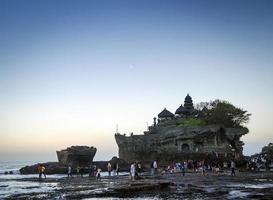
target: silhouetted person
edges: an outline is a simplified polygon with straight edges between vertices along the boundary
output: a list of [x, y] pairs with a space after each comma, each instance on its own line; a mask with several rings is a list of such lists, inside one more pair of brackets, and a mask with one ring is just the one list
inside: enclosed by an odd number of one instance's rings
[[37, 171], [38, 169], [39, 179], [40, 181], [42, 177], [42, 171], [41, 166], [42, 168], [41, 164], [38, 164]]
[[72, 170], [71, 166], [68, 166], [68, 179], [69, 177], [73, 178], [72, 174]]
[[100, 172], [101, 174], [101, 169], [99, 167], [96, 174], [96, 178], [98, 181], [101, 177]]
[[231, 161], [231, 176], [235, 176], [235, 162], [233, 161]]
[[108, 172], [108, 176], [111, 176], [111, 173], [112, 167], [110, 163], [108, 163], [107, 168]]

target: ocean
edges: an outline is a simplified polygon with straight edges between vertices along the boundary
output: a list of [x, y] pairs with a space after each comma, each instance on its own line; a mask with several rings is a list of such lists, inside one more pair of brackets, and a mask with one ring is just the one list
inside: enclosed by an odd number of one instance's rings
[[[37, 175], [21, 175], [19, 171], [20, 168], [25, 166], [27, 165], [31, 165], [34, 163], [32, 162], [0, 162], [0, 199], [7, 197], [11, 195], [23, 193], [42, 192], [54, 190], [55, 186], [56, 188], [57, 183], [43, 183], [28, 181], [20, 181], [20, 179], [31, 178], [37, 178]], [[66, 175], [48, 175], [48, 177], [57, 178], [61, 178], [65, 176]], [[14, 174], [5, 174], [5, 172], [10, 172], [10, 171]]]
[[[50, 192], [58, 188], [58, 183], [56, 182], [52, 182], [48, 183], [46, 182], [26, 181], [26, 179], [37, 178], [38, 174], [25, 175], [21, 175], [19, 171], [19, 169], [25, 166], [30, 165], [32, 165], [36, 162], [0, 162], [0, 199], [2, 199], [11, 195], [22, 194], [39, 193]], [[53, 178], [58, 179], [63, 178], [68, 176], [64, 174], [55, 174], [53, 175], [47, 175], [47, 178]], [[107, 172], [102, 172], [101, 175], [103, 177], [108, 175]], [[13, 174], [5, 174], [5, 172], [10, 172], [11, 170]], [[22, 181], [19, 180], [21, 179]]]

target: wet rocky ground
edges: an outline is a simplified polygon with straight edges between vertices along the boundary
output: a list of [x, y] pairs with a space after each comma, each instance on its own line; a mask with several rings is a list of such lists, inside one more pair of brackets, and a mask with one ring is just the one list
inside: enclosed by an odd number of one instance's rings
[[[133, 198], [146, 199], [227, 199], [256, 199], [273, 200], [273, 173], [257, 173], [239, 172], [234, 178], [227, 173], [216, 174], [210, 173], [203, 175], [199, 173], [188, 173], [184, 176], [180, 173], [159, 175], [155, 177], [148, 175], [142, 175], [141, 179], [133, 181], [126, 175], [120, 176], [104, 177], [100, 180], [96, 180], [93, 178], [84, 177], [64, 178], [51, 178], [43, 179], [39, 186], [33, 186], [42, 188], [43, 184], [51, 185], [51, 189], [40, 192], [24, 193], [14, 194], [5, 198], [6, 199], [85, 199], [117, 199], [124, 198], [129, 199]], [[19, 181], [35, 182], [39, 182], [38, 178], [24, 178]]]

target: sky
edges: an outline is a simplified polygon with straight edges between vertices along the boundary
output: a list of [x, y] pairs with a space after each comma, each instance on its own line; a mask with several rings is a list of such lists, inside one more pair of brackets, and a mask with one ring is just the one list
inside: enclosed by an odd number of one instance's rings
[[226, 100], [239, 107], [249, 111], [252, 115], [248, 124], [249, 133], [241, 138], [245, 144], [244, 153], [249, 155], [260, 151], [263, 146], [273, 141], [273, 125], [272, 121], [273, 109], [273, 0], [221, 0], [217, 1], [207, 0], [180, 1], [170, 0], [88, 0], [55, 0], [0, 0], [0, 161], [32, 160], [47, 161], [57, 160], [56, 151], [72, 145], [82, 145], [95, 146], [98, 150], [94, 160], [107, 160], [119, 154], [114, 137], [117, 123], [119, 132], [140, 134], [147, 129], [147, 125], [151, 125], [154, 117], [165, 108], [174, 112], [184, 100], [187, 93], [191, 95], [195, 103], [217, 99]]

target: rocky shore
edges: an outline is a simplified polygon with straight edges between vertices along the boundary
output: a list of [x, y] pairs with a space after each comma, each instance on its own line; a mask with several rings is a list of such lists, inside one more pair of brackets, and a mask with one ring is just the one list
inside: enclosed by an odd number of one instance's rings
[[[131, 181], [129, 175], [104, 177], [100, 180], [96, 180], [88, 177], [63, 178], [58, 179], [52, 178], [43, 179], [40, 183], [40, 187], [44, 184], [52, 183], [52, 190], [43, 192], [18, 194], [7, 197], [6, 200], [17, 199], [81, 199], [96, 198], [100, 199], [111, 198], [133, 198], [156, 199], [260, 199], [269, 200], [273, 199], [273, 173], [258, 173], [240, 172], [235, 177], [231, 177], [228, 173], [215, 174], [209, 173], [205, 175], [205, 176], [199, 173], [188, 173], [184, 176], [180, 173], [152, 176], [148, 174], [143, 174], [139, 180]], [[27, 178], [22, 181], [39, 182], [38, 178]], [[14, 181], [19, 181], [15, 179]]]
[[[111, 160], [107, 161], [93, 161], [92, 164], [98, 166], [96, 167], [102, 169], [102, 171], [106, 171], [107, 169], [107, 165], [110, 161], [113, 167], [114, 163], [118, 163], [119, 169], [119, 171], [128, 171], [130, 165], [123, 160], [116, 157], [113, 157]], [[45, 166], [46, 170], [46, 174], [66, 174], [67, 172], [67, 166], [62, 164], [58, 162], [48, 162], [46, 163], [40, 163], [43, 164]], [[38, 163], [33, 165], [24, 167], [19, 170], [21, 174], [37, 174], [37, 168], [39, 164]], [[87, 167], [83, 169], [85, 173], [88, 173], [89, 171], [88, 167]], [[73, 171], [74, 174], [76, 169], [76, 168], [74, 168]]]

